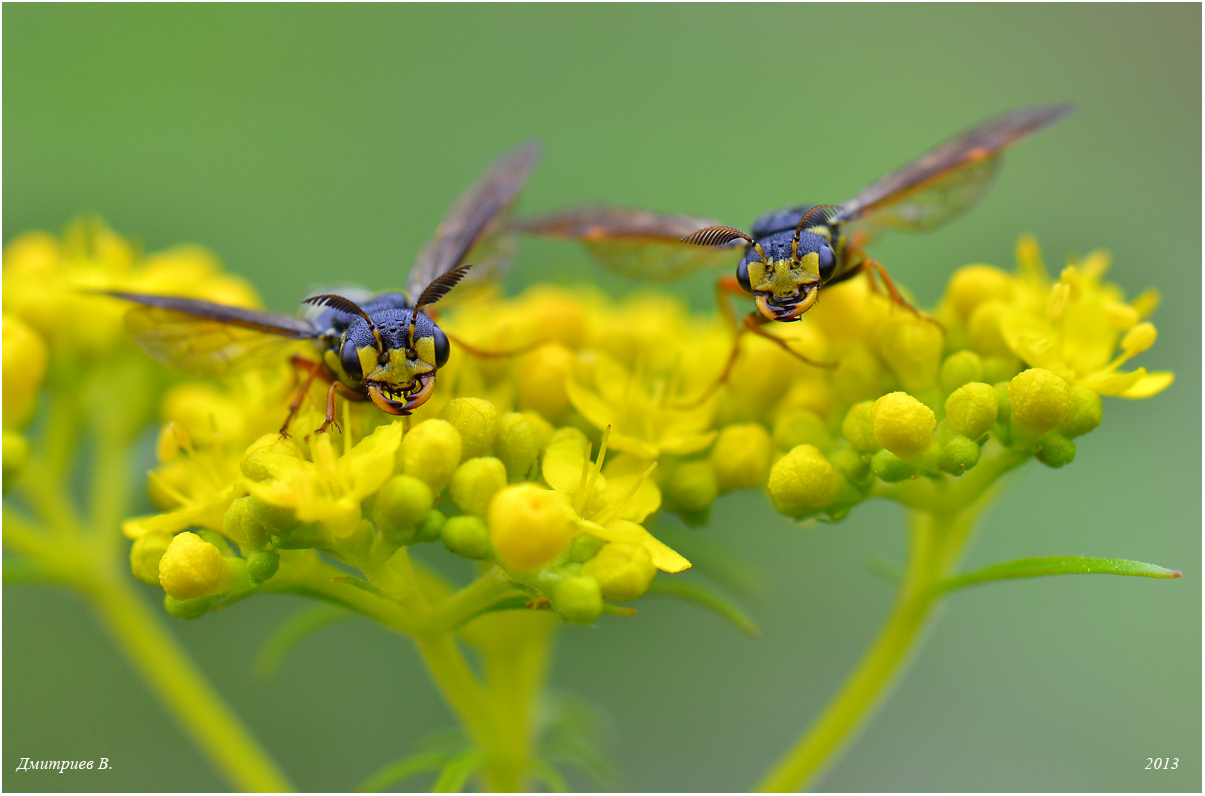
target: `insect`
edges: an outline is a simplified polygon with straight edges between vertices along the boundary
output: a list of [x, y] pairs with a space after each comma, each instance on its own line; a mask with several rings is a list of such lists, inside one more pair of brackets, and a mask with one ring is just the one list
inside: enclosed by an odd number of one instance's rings
[[404, 293], [393, 291], [358, 299], [330, 292], [309, 297], [302, 303], [312, 307], [308, 317], [292, 317], [182, 297], [106, 291], [108, 295], [142, 304], [126, 313], [126, 325], [140, 346], [155, 359], [193, 375], [215, 376], [299, 346], [309, 351], [290, 358], [295, 367], [308, 372], [280, 430], [283, 437], [313, 382], [319, 378], [330, 382], [322, 433], [335, 424], [335, 395], [358, 401], [370, 400], [382, 411], [395, 415], [408, 415], [432, 397], [438, 369], [447, 363], [452, 348], [448, 336], [432, 319], [431, 307], [465, 278], [477, 279], [504, 266], [505, 244], [470, 276], [469, 252], [485, 254], [504, 232], [504, 220], [540, 154], [540, 146], [532, 141], [503, 156], [456, 202], [411, 269]]
[[[745, 317], [741, 328], [769, 338], [806, 362], [818, 365], [760, 327], [769, 321], [795, 321], [818, 302], [821, 287], [842, 282], [862, 272], [878, 275], [892, 300], [921, 315], [905, 301], [881, 264], [865, 255], [865, 245], [886, 229], [925, 230], [945, 224], [981, 200], [999, 168], [1001, 152], [1010, 145], [1066, 116], [1073, 108], [1067, 103], [1014, 110], [980, 125], [883, 178], [840, 205], [801, 205], [765, 214], [752, 223], [749, 233], [706, 219], [613, 207], [583, 207], [518, 222], [517, 227], [527, 233], [580, 240], [604, 266], [637, 278], [662, 280], [676, 278], [707, 266], [738, 260], [735, 276], [720, 279], [716, 289], [722, 310], [735, 325], [736, 316], [729, 302], [732, 295], [751, 294], [758, 309]], [[736, 348], [722, 379], [726, 378], [736, 354]]]

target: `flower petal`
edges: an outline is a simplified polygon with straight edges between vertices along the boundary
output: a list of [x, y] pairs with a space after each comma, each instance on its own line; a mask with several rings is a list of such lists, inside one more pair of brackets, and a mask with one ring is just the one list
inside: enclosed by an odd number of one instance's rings
[[1153, 372], [1145, 375], [1132, 386], [1120, 394], [1121, 398], [1136, 399], [1141, 399], [1154, 396], [1172, 384], [1175, 377], [1173, 372]]
[[583, 520], [579, 522], [579, 527], [584, 531], [607, 541], [638, 545], [644, 547], [649, 553], [655, 566], [660, 570], [671, 573], [681, 572], [691, 566], [689, 561], [650, 534], [641, 526], [628, 520], [614, 520], [603, 526]]

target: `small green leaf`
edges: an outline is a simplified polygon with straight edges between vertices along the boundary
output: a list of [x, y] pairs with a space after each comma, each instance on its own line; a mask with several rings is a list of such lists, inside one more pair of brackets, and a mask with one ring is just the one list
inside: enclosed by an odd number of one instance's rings
[[257, 676], [265, 680], [274, 676], [287, 653], [301, 640], [310, 634], [332, 623], [355, 616], [353, 612], [337, 604], [321, 603], [302, 609], [284, 622], [265, 642], [256, 660], [255, 669]]
[[759, 632], [757, 626], [743, 610], [727, 598], [702, 584], [679, 577], [654, 579], [649, 589], [649, 594], [661, 594], [686, 599], [714, 612], [730, 622], [747, 635], [755, 637]]
[[937, 584], [934, 588], [938, 593], [944, 593], [971, 586], [993, 581], [1070, 574], [1106, 574], [1158, 578], [1177, 578], [1181, 576], [1181, 572], [1145, 563], [1122, 559], [1093, 558], [1070, 556], [1019, 559], [990, 566], [974, 572], [950, 578]]
[[423, 772], [437, 769], [447, 764], [450, 755], [440, 752], [423, 752], [404, 757], [387, 765], [361, 783], [357, 790], [361, 792], [378, 792], [396, 783]]
[[464, 787], [468, 780], [481, 766], [481, 755], [475, 750], [469, 750], [449, 760], [441, 771], [439, 776], [432, 787], [432, 792], [443, 793], [455, 793], [463, 791]]

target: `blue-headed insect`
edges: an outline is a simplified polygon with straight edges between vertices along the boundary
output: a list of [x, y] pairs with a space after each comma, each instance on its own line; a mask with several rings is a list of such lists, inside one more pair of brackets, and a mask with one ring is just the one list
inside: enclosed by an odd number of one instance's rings
[[[329, 381], [325, 420], [318, 433], [335, 424], [335, 396], [373, 403], [386, 414], [409, 415], [432, 396], [438, 369], [448, 361], [452, 345], [446, 333], [432, 320], [430, 308], [464, 279], [477, 280], [503, 267], [513, 243], [502, 240], [509, 234], [506, 218], [539, 155], [540, 147], [532, 141], [503, 156], [456, 202], [411, 269], [404, 293], [395, 291], [353, 298], [353, 291], [315, 295], [303, 300], [310, 308], [305, 318], [275, 314], [182, 297], [107, 291], [109, 295], [141, 304], [126, 314], [126, 325], [140, 346], [156, 360], [196, 376], [216, 376], [300, 346], [306, 353], [292, 355], [292, 364], [307, 374], [280, 430], [283, 437], [315, 379]], [[470, 275], [469, 253], [482, 253], [486, 258]], [[485, 354], [460, 344], [473, 353]]]
[[[764, 336], [811, 365], [830, 366], [810, 359], [761, 327], [769, 321], [795, 321], [816, 304], [822, 287], [839, 283], [863, 272], [880, 278], [891, 300], [926, 318], [905, 301], [881, 264], [865, 255], [865, 245], [887, 229], [923, 231], [945, 224], [979, 202], [999, 169], [1002, 150], [1071, 113], [1072, 105], [1060, 104], [1018, 109], [980, 125], [883, 178], [841, 205], [800, 205], [764, 215], [752, 223], [749, 233], [706, 219], [623, 208], [590, 206], [519, 221], [516, 226], [525, 233], [580, 240], [596, 259], [611, 270], [640, 279], [671, 280], [709, 266], [737, 262], [735, 276], [722, 278], [716, 286], [721, 308], [735, 327], [738, 321], [729, 301], [732, 295], [751, 294], [758, 308], [744, 317], [739, 329]], [[740, 349], [736, 345], [719, 383], [726, 380]]]

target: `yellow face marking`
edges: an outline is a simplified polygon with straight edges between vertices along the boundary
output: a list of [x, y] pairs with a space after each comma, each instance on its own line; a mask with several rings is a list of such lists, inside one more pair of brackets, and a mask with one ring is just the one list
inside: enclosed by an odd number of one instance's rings
[[428, 364], [432, 365], [436, 362], [435, 349], [435, 341], [433, 336], [416, 338], [414, 345], [416, 352], [421, 360]]
[[789, 259], [775, 260], [770, 267], [759, 261], [747, 263], [751, 286], [755, 292], [771, 293], [778, 298], [788, 298], [798, 294], [801, 285], [819, 282], [818, 265], [818, 253], [810, 253], [803, 256], [800, 263], [794, 263]]
[[[375, 350], [371, 348], [359, 349], [362, 363], [365, 362], [365, 352], [371, 352], [370, 367], [365, 368], [366, 380], [385, 383], [399, 389], [405, 389], [412, 384], [417, 376], [434, 372], [436, 366], [420, 358], [408, 359], [404, 348], [396, 348], [388, 350], [388, 360], [383, 364], [378, 364]], [[415, 345], [420, 348], [426, 339], [433, 355], [434, 342], [429, 338], [418, 338]]]

